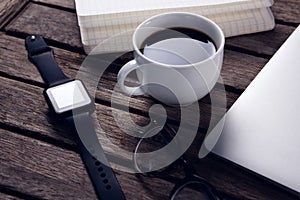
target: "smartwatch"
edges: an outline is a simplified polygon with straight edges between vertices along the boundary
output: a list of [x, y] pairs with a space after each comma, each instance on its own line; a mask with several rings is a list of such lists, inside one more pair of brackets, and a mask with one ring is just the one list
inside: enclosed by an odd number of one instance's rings
[[51, 110], [55, 113], [57, 117], [67, 120], [71, 127], [71, 129], [78, 147], [81, 158], [87, 170], [97, 195], [100, 200], [125, 200], [125, 197], [111, 167], [110, 167], [103, 150], [96, 135], [91, 114], [94, 112], [94, 102], [88, 92], [83, 83], [79, 80], [73, 80], [66, 76], [59, 67], [54, 58], [53, 49], [49, 47], [41, 36], [37, 35], [30, 35], [25, 40], [25, 45], [28, 52], [28, 58], [38, 69], [46, 85], [44, 95]]

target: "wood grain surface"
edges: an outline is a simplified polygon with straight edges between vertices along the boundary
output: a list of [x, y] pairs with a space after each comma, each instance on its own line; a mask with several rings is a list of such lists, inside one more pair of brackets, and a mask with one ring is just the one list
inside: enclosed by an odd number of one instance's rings
[[[76, 146], [67, 126], [63, 121], [55, 119], [49, 111], [43, 96], [44, 84], [37, 69], [28, 61], [24, 43], [25, 36], [32, 34], [39, 34], [45, 37], [47, 42], [54, 48], [55, 56], [64, 73], [73, 78], [79, 74], [83, 77], [88, 77], [85, 83], [92, 92], [90, 87], [97, 78], [81, 67], [86, 56], [83, 52], [75, 10], [74, 0], [61, 1], [57, 0], [34, 0], [29, 2], [17, 0], [3, 0], [0, 4], [0, 26], [4, 26], [0, 31], [0, 136], [0, 145], [1, 149], [0, 160], [0, 199], [96, 199], [93, 188], [78, 154]], [[225, 84], [227, 104], [227, 110], [231, 106], [297, 26], [300, 21], [300, 2], [296, 0], [276, 0], [272, 8], [277, 23], [274, 30], [260, 33], [227, 38], [224, 59], [224, 63], [221, 74]], [[133, 57], [130, 53], [117, 58], [102, 76], [95, 93], [96, 101], [96, 110], [94, 117], [98, 124], [96, 130], [101, 143], [115, 168], [120, 168], [117, 158], [132, 164], [131, 157], [127, 154], [115, 152], [111, 144], [103, 142], [106, 136], [113, 144], [132, 152], [138, 140], [126, 133], [133, 130], [133, 124], [128, 123], [128, 116], [135, 123], [142, 126], [149, 123], [149, 107], [159, 102], [148, 96], [143, 96], [130, 99], [121, 93], [119, 87], [115, 88], [118, 70]], [[217, 188], [218, 193], [225, 199], [236, 200], [269, 200], [295, 200], [299, 197], [273, 184], [259, 176], [212, 155], [200, 160], [196, 157], [210, 118], [210, 98], [207, 96], [199, 102], [201, 113], [200, 127], [198, 136], [188, 151], [188, 156], [199, 174], [204, 177]], [[117, 177], [128, 200], [145, 200], [168, 199], [168, 195], [174, 184], [182, 174], [179, 170], [160, 178], [150, 178], [115, 170]], [[172, 126], [177, 127], [180, 117], [178, 109], [167, 107], [168, 116], [172, 121]], [[101, 66], [106, 66], [113, 55], [103, 55], [97, 58]], [[215, 95], [222, 95], [220, 88], [215, 87]], [[113, 100], [117, 106], [112, 108], [111, 104], [113, 92], [115, 96]], [[136, 84], [136, 80], [130, 79], [131, 83]], [[190, 124], [195, 124], [191, 116]], [[125, 105], [130, 101], [129, 108]]]
[[[27, 85], [18, 81], [2, 78], [0, 79], [1, 91], [7, 91], [5, 100], [1, 95], [3, 102], [12, 102], [1, 106], [6, 112], [1, 114], [1, 118], [5, 124], [22, 128], [14, 133], [2, 133], [1, 141], [1, 145], [3, 152], [1, 162], [0, 182], [14, 188], [15, 190], [45, 199], [61, 199], [64, 197], [79, 199], [89, 199], [91, 194], [87, 191], [85, 191], [84, 186], [91, 188], [90, 184], [75, 148], [70, 147], [66, 144], [62, 143], [56, 141], [67, 142], [66, 137], [72, 146], [72, 136], [64, 132], [65, 128], [63, 123], [48, 118], [52, 116], [45, 115], [46, 106], [41, 106], [41, 102], [44, 101], [41, 94], [42, 89], [35, 86]], [[274, 186], [270, 185], [269, 183], [251, 176], [246, 172], [220, 160], [215, 158], [208, 158], [204, 161], [199, 161], [195, 158], [195, 166], [201, 174], [211, 182], [223, 193], [234, 198], [261, 199], [268, 199], [272, 193], [272, 199], [281, 199], [282, 196], [286, 197], [286, 193], [280, 190], [274, 190]], [[101, 114], [110, 112], [103, 109], [111, 109], [97, 104], [97, 115], [103, 120], [101, 124], [106, 131], [106, 135], [117, 144], [125, 143], [128, 148], [133, 141], [120, 130], [112, 120], [109, 114]], [[136, 187], [130, 188], [131, 186], [126, 178], [135, 176], [124, 172], [118, 172], [118, 179], [121, 183], [125, 179], [122, 188], [129, 193], [127, 199], [142, 199], [138, 196], [133, 197]], [[263, 183], [259, 188], [263, 188], [264, 194], [254, 188], [253, 184]], [[82, 189], [80, 190], [76, 189], [72, 184], [74, 182]], [[154, 194], [164, 198], [166, 197], [158, 191]], [[159, 179], [158, 184], [166, 185], [163, 179]], [[51, 128], [51, 124], [55, 124], [55, 130], [46, 130]], [[151, 188], [156, 187], [149, 179]], [[14, 102], [21, 98], [23, 102]], [[36, 132], [44, 136], [35, 136]], [[150, 199], [157, 199], [150, 196], [146, 197]], [[43, 112], [46, 119], [41, 118]], [[77, 191], [76, 195], [69, 191]], [[230, 180], [231, 184], [226, 183], [226, 180]], [[141, 194], [147, 193], [140, 189]], [[24, 184], [16, 184], [21, 181]], [[14, 113], [16, 109], [20, 112]], [[145, 185], [136, 183], [138, 185], [143, 186]], [[140, 117], [139, 121], [144, 120]], [[45, 181], [45, 185], [41, 184]], [[121, 117], [122, 114], [118, 111]]]
[[74, 10], [75, 8], [75, 1], [73, 0], [33, 0], [33, 2], [45, 3], [46, 4], [57, 6], [59, 6], [63, 8], [68, 8]]
[[[0, 130], [1, 135], [0, 144], [4, 150], [1, 156], [1, 183], [11, 188], [20, 192], [29, 194], [36, 198], [47, 199], [96, 199], [96, 197], [86, 171], [78, 154], [72, 151], [65, 150], [44, 142], [16, 134], [8, 131]], [[133, 174], [127, 174], [116, 172], [117, 177], [128, 199], [155, 199], [153, 196], [143, 197], [146, 192], [143, 184], [140, 184], [139, 178]], [[166, 181], [159, 179], [161, 180], [151, 182], [152, 189], [158, 188], [162, 183], [167, 187], [172, 185]], [[144, 191], [140, 193], [126, 193], [126, 191], [134, 191], [132, 190]], [[167, 194], [157, 193], [163, 198]], [[3, 155], [6, 155], [4, 160]], [[19, 148], [15, 148], [17, 145]]]
[[1, 0], [0, 5], [0, 28], [2, 28], [5, 24], [6, 23], [21, 9], [21, 7], [25, 5], [28, 1], [26, 0]]
[[77, 18], [75, 13], [63, 11], [59, 9], [48, 7], [44, 5], [30, 4], [22, 13], [19, 17], [15, 18], [12, 23], [7, 26], [5, 29], [16, 34], [21, 34], [25, 35], [30, 34], [38, 34], [42, 35], [46, 38], [62, 43], [67, 46], [74, 48], [82, 48], [79, 29], [77, 23]]
[[7, 200], [20, 200], [24, 198], [21, 198], [11, 195], [3, 193], [0, 192], [0, 199]]
[[272, 10], [276, 19], [280, 21], [280, 23], [285, 23], [289, 24], [290, 23], [295, 26], [300, 23], [300, 17], [299, 12], [300, 8], [300, 4], [298, 0], [274, 0], [275, 3], [274, 4], [272, 8]]

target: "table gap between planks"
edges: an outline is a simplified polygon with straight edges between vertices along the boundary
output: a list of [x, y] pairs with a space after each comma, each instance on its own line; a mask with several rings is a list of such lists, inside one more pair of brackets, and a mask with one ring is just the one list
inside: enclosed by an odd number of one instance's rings
[[[59, 64], [68, 76], [75, 77], [85, 57], [80, 39], [80, 35], [76, 17], [74, 0], [36, 0], [32, 1], [16, 0], [3, 0], [0, 4], [0, 85], [1, 89], [0, 100], [1, 109], [0, 120], [0, 144], [1, 148], [0, 183], [0, 199], [96, 199], [93, 188], [78, 154], [75, 143], [62, 122], [52, 119], [42, 95], [44, 85], [37, 70], [27, 59], [27, 55], [24, 45], [24, 38], [29, 34], [39, 34], [44, 36], [49, 44], [54, 47], [55, 55]], [[277, 0], [272, 8], [276, 19], [276, 26], [274, 30], [266, 32], [235, 37], [227, 39], [222, 76], [225, 86], [227, 98], [227, 109], [231, 106], [300, 22], [300, 4], [298, 0]], [[209, 156], [202, 160], [196, 159], [197, 151], [209, 123], [210, 99], [206, 97], [200, 101], [200, 108], [203, 113], [200, 123], [199, 140], [192, 145], [188, 152], [198, 172], [216, 187], [218, 191], [224, 199], [275, 199], [297, 199], [300, 198], [290, 193], [254, 174], [213, 156]], [[126, 103], [129, 99], [121, 93], [119, 89], [115, 90], [117, 108], [112, 108], [110, 104], [111, 96], [116, 83], [116, 75], [123, 63], [128, 61], [132, 55], [123, 56], [111, 67], [107, 71], [101, 79], [96, 94], [96, 117], [101, 125], [102, 131], [98, 126], [97, 131], [99, 138], [103, 132], [114, 143], [131, 151], [137, 141], [133, 138], [128, 137], [116, 124], [113, 117], [116, 112], [121, 124], [126, 124], [127, 116]], [[178, 174], [178, 172], [163, 178], [145, 178], [116, 170], [117, 177], [128, 199], [167, 199], [169, 193]], [[130, 99], [130, 115], [133, 121], [141, 126], [149, 122], [148, 109], [157, 102], [148, 96]], [[174, 126], [178, 126], [178, 109], [168, 107], [167, 112]], [[110, 147], [103, 145], [109, 156], [114, 156]], [[124, 155], [117, 155], [118, 159], [130, 160]], [[216, 87], [216, 94], [220, 93]], [[191, 125], [196, 123], [191, 120]]]

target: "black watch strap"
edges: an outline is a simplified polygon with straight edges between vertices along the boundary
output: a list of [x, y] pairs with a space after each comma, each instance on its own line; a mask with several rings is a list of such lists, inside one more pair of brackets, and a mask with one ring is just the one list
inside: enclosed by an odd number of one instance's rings
[[[73, 113], [73, 116], [67, 117], [66, 120], [70, 123], [72, 130], [74, 136], [79, 149], [80, 155], [84, 163], [99, 199], [104, 200], [125, 200], [125, 197], [117, 180], [112, 169], [110, 167], [103, 150], [99, 142], [95, 132], [92, 118], [89, 112], [84, 112], [82, 113]], [[61, 70], [55, 60], [52, 49], [47, 45], [42, 37], [37, 35], [36, 35], [26, 37], [25, 45], [28, 52], [28, 59], [37, 67], [41, 74], [43, 79], [47, 85], [47, 87], [51, 87], [71, 81]], [[96, 156], [93, 157], [91, 153]]]
[[25, 43], [26, 48], [28, 52], [28, 57], [31, 62], [37, 67], [43, 79], [47, 86], [48, 87], [50, 87], [71, 81], [71, 79], [66, 76], [62, 71], [56, 62], [54, 56], [52, 48], [51, 48], [47, 45], [42, 37], [37, 35], [27, 36]]
[[[76, 114], [75, 116], [67, 118], [67, 120], [72, 126], [76, 142], [78, 146], [80, 154], [84, 162], [98, 197], [102, 200], [125, 200], [125, 197], [111, 167], [110, 167], [103, 150], [99, 143], [95, 132], [92, 118], [88, 112], [84, 113]], [[94, 156], [90, 153], [91, 151]]]

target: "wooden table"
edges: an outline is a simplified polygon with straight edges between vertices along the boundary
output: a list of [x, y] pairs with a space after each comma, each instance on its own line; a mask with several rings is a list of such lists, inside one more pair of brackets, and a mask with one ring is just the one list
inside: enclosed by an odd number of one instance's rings
[[[24, 46], [24, 38], [29, 34], [41, 34], [54, 49], [58, 63], [69, 77], [75, 77], [78, 70], [85, 57], [81, 42], [74, 4], [73, 0], [1, 0], [0, 5], [0, 103], [1, 107], [0, 118], [0, 164], [0, 199], [97, 199], [89, 178], [77, 151], [72, 135], [68, 132], [60, 121], [54, 120], [42, 95], [44, 85], [38, 71], [27, 59], [27, 53]], [[276, 18], [276, 26], [274, 30], [266, 32], [235, 37], [227, 39], [222, 75], [225, 85], [227, 97], [227, 109], [231, 106], [286, 39], [300, 23], [300, 0], [277, 0], [272, 9]], [[215, 186], [220, 195], [225, 199], [268, 199], [277, 200], [300, 199], [298, 197], [252, 173], [211, 155], [201, 160], [197, 159], [197, 145], [192, 145], [188, 152], [198, 172]], [[117, 177], [128, 199], [166, 199], [176, 177], [177, 173], [172, 174], [163, 178], [141, 178], [136, 175], [115, 170]], [[132, 142], [114, 122], [110, 105], [111, 92], [116, 82], [116, 74], [121, 66], [117, 64], [113, 68], [109, 69], [101, 80], [96, 97], [96, 113], [103, 129], [107, 132], [115, 144], [133, 146]], [[132, 99], [130, 105], [131, 116], [134, 121], [141, 124], [146, 124], [148, 117], [148, 107], [156, 102], [151, 98], [147, 96]], [[119, 92], [117, 102], [120, 108], [117, 112], [121, 118], [127, 112], [121, 109], [126, 98]], [[170, 109], [171, 117], [176, 127], [177, 111]], [[204, 99], [199, 102], [203, 109], [208, 108], [209, 101]], [[199, 136], [204, 134], [205, 126], [200, 123]]]

